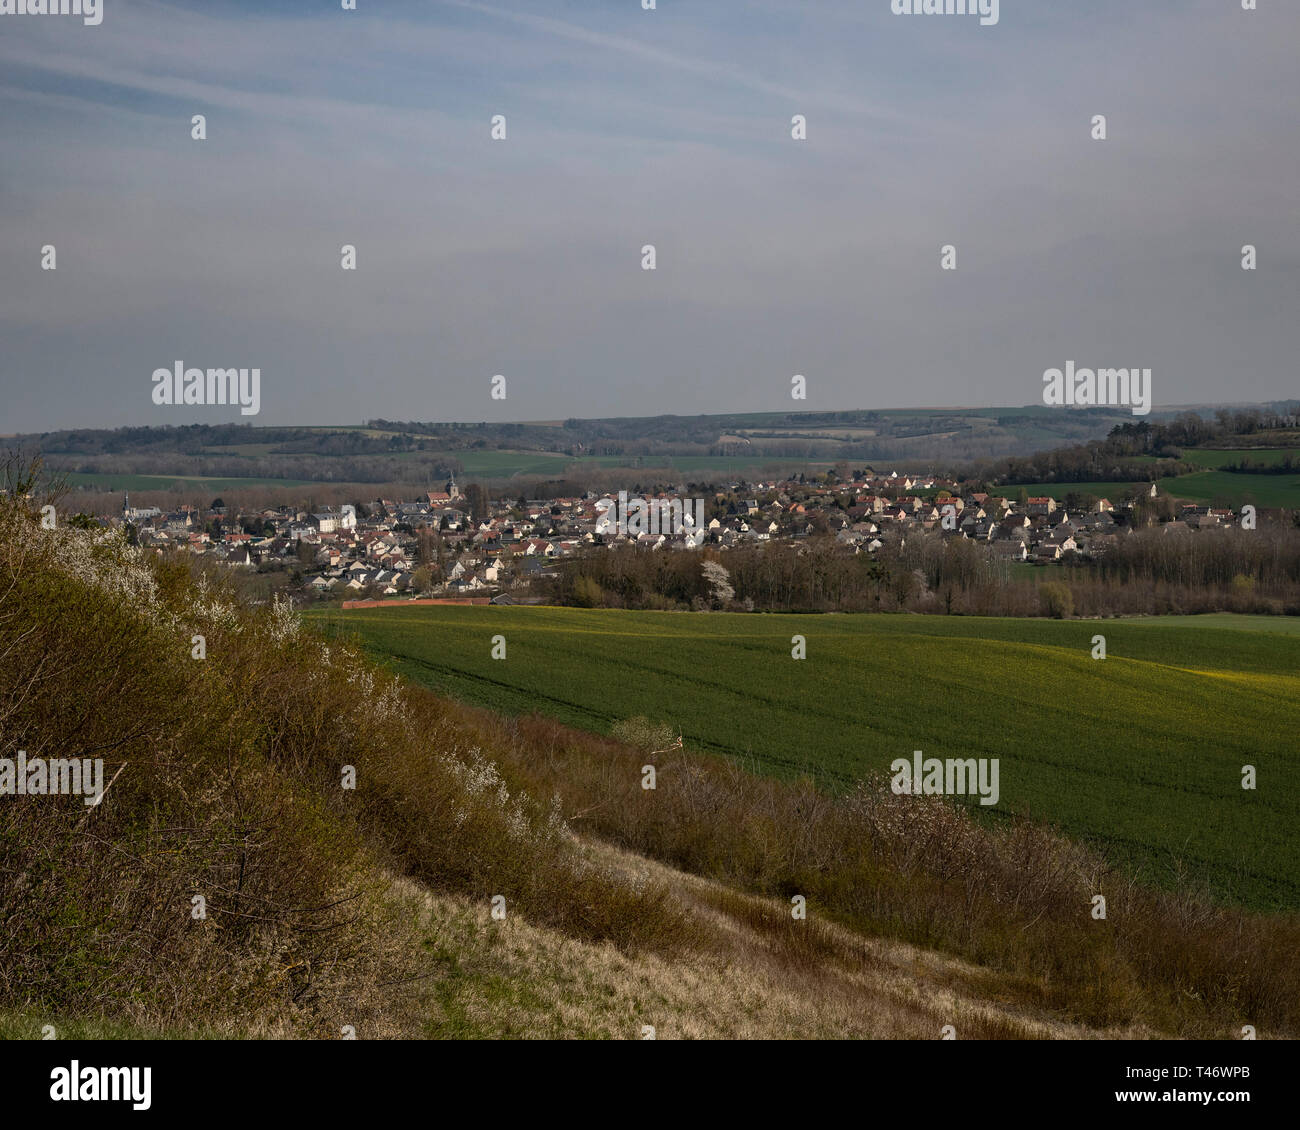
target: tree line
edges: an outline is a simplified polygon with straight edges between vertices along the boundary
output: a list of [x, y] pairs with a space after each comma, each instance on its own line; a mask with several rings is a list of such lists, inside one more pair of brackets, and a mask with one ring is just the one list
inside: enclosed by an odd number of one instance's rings
[[1230, 528], [1195, 531], [1155, 527], [1134, 530], [1094, 559], [1072, 554], [1061, 564], [1034, 568], [1016, 565], [973, 540], [927, 532], [887, 538], [877, 553], [853, 552], [827, 536], [718, 551], [653, 551], [629, 545], [598, 549], [557, 563], [555, 577], [546, 583], [546, 597], [561, 605], [639, 609], [783, 612], [910, 612], [959, 615], [1044, 616], [1097, 616], [1224, 611], [1300, 615], [1300, 528], [1276, 524], [1253, 530]]

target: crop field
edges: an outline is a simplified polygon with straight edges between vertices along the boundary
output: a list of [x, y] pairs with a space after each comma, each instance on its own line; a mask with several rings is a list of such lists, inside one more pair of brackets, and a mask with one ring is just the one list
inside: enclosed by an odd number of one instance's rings
[[[993, 493], [1015, 499], [1023, 489], [1028, 497], [1050, 496], [1061, 502], [1069, 493], [1076, 493], [1109, 499], [1112, 503], [1118, 503], [1119, 498], [1135, 491], [1148, 491], [1151, 483], [1143, 481], [1090, 481], [1075, 483], [1036, 483], [999, 486]], [[1164, 490], [1166, 484], [1175, 480], [1167, 479], [1160, 482], [1160, 489]]]
[[259, 477], [213, 477], [186, 475], [161, 475], [100, 472], [87, 473], [73, 472], [65, 474], [68, 484], [72, 488], [84, 487], [114, 491], [137, 491], [183, 489], [198, 489], [217, 492], [256, 487], [299, 487], [313, 485], [312, 480]]
[[1212, 469], [1160, 481], [1160, 490], [1175, 496], [1205, 503], [1225, 500], [1235, 508], [1245, 503], [1266, 507], [1300, 508], [1300, 474], [1265, 475], [1236, 473]]
[[569, 468], [623, 468], [672, 469], [682, 473], [710, 471], [731, 475], [771, 465], [792, 466], [808, 471], [824, 469], [831, 463], [792, 459], [782, 459], [760, 454], [745, 456], [620, 455], [575, 457], [538, 451], [470, 450], [445, 452], [445, 457], [458, 459], [465, 473], [487, 477], [509, 477], [526, 474], [542, 474], [560, 476]]
[[[1263, 475], [1237, 473], [1219, 470], [1206, 470], [1178, 476], [1167, 476], [1157, 481], [1160, 494], [1203, 504], [1222, 502], [1236, 509], [1246, 503], [1264, 507], [1300, 508], [1300, 474]], [[1015, 498], [1022, 489], [1030, 496], [1051, 496], [1059, 500], [1072, 492], [1109, 498], [1114, 503], [1122, 492], [1131, 492], [1135, 489], [1149, 489], [1149, 482], [1099, 482], [1011, 484], [998, 487], [996, 492]]]
[[1300, 448], [1253, 448], [1231, 449], [1185, 448], [1182, 453], [1183, 460], [1211, 469], [1217, 469], [1229, 464], [1236, 464], [1248, 459], [1253, 465], [1280, 465], [1288, 455], [1295, 459], [1300, 459]]
[[[1203, 883], [1220, 898], [1266, 909], [1300, 908], [1300, 641], [1293, 622], [1260, 617], [1151, 618], [1139, 620], [1071, 621], [867, 615], [794, 616], [642, 612], [534, 607], [396, 607], [310, 614], [328, 630], [359, 634], [366, 646], [407, 676], [451, 697], [509, 714], [540, 712], [577, 727], [606, 734], [618, 721], [639, 715], [679, 728], [689, 748], [736, 758], [754, 771], [784, 776], [808, 774], [833, 791], [920, 749], [926, 757], [999, 758], [1000, 802], [986, 812], [1029, 815], [1092, 843], [1115, 862], [1158, 884]], [[492, 636], [506, 637], [507, 658], [491, 659]], [[807, 658], [791, 658], [793, 635], [806, 637]], [[1256, 767], [1258, 788], [1242, 789], [1244, 765]], [[1092, 659], [1093, 636], [1106, 639], [1107, 658]]]

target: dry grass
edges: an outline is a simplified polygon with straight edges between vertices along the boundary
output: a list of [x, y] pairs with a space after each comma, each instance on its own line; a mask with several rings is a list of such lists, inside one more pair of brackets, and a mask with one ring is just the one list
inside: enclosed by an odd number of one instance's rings
[[420, 1033], [437, 1038], [643, 1038], [643, 1025], [653, 1026], [656, 1038], [733, 1039], [939, 1039], [944, 1025], [953, 1025], [959, 1039], [1123, 1038], [1149, 1034], [1138, 1030], [1092, 1031], [997, 1001], [997, 981], [971, 966], [902, 944], [864, 938], [832, 923], [794, 920], [783, 905], [737, 892], [602, 845], [589, 845], [593, 858], [633, 882], [659, 883], [699, 926], [702, 945], [670, 959], [652, 952], [629, 953], [613, 945], [582, 941], [513, 916], [492, 922], [485, 904], [433, 893], [404, 881], [397, 891], [415, 907], [431, 965], [411, 1012], [427, 1016]]

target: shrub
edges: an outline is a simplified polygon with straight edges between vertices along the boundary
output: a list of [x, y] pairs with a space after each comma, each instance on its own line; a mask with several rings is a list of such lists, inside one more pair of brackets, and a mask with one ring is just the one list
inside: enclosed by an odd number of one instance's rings
[[604, 602], [604, 592], [600, 584], [593, 578], [581, 574], [574, 580], [573, 589], [573, 601], [576, 606], [588, 608], [601, 606]]
[[[103, 757], [108, 791], [96, 808], [76, 796], [7, 796], [0, 811], [0, 1012], [35, 1009], [70, 1019], [112, 1015], [119, 1023], [164, 1029], [272, 1030], [323, 1033], [340, 1013], [356, 1019], [392, 997], [376, 987], [403, 981], [418, 944], [400, 944], [415, 922], [394, 922], [387, 892], [392, 872], [483, 901], [502, 893], [513, 911], [578, 937], [627, 947], [688, 945], [693, 928], [653, 884], [635, 889], [584, 859], [554, 806], [506, 784], [490, 751], [477, 744], [446, 703], [402, 683], [346, 642], [326, 641], [302, 627], [287, 601], [256, 610], [240, 605], [225, 585], [191, 575], [189, 563], [146, 555], [117, 532], [42, 528], [12, 494], [0, 503], [0, 757]], [[205, 637], [206, 659], [191, 658], [191, 638]], [[345, 766], [356, 769], [355, 789], [340, 788]], [[195, 918], [193, 897], [202, 896], [205, 914]]]
[[1040, 607], [1043, 615], [1059, 619], [1067, 618], [1073, 614], [1074, 606], [1073, 596], [1069, 586], [1061, 582], [1047, 582], [1039, 586]]

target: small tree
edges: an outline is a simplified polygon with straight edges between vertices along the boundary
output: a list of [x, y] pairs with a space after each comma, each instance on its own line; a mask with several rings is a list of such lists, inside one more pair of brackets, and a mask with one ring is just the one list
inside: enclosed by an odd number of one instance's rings
[[576, 578], [573, 588], [573, 596], [574, 602], [577, 606], [590, 608], [602, 605], [604, 601], [604, 592], [600, 584], [593, 578], [583, 575]]
[[1059, 619], [1071, 616], [1074, 608], [1072, 592], [1068, 586], [1061, 582], [1048, 582], [1039, 588], [1040, 605], [1044, 614]]

